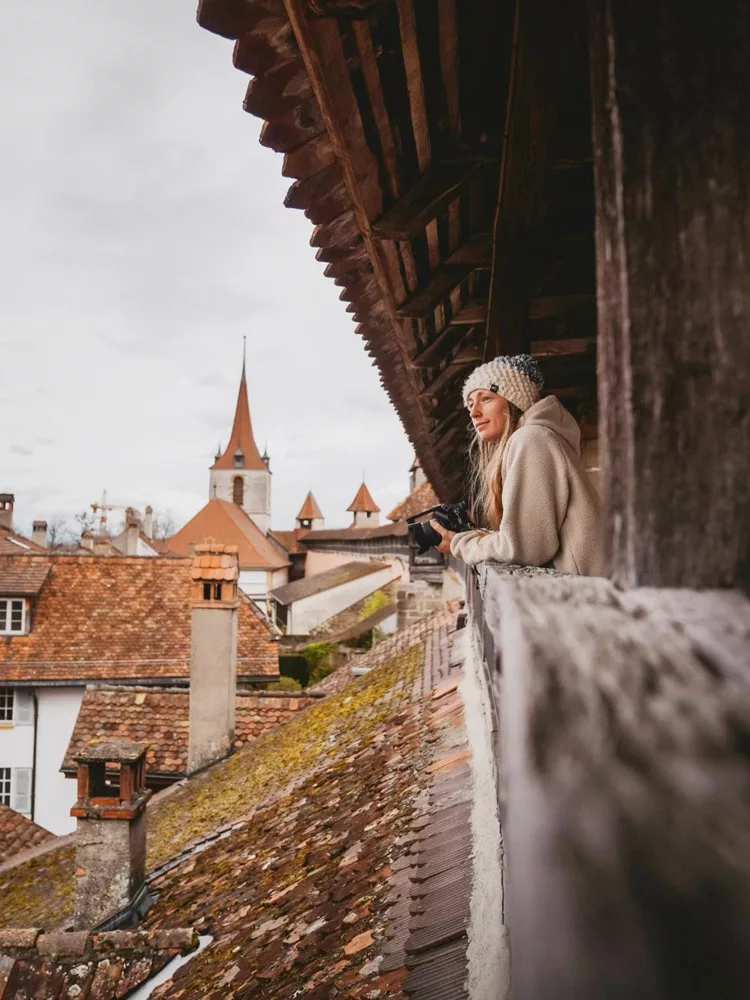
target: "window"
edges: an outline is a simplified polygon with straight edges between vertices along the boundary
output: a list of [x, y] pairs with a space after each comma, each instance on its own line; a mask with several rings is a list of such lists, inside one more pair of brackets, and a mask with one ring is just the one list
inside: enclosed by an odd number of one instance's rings
[[242, 451], [238, 449], [234, 454], [233, 458], [234, 460], [234, 468], [244, 468], [244, 455]]
[[244, 499], [244, 482], [243, 478], [238, 476], [233, 479], [233, 502], [238, 505], [242, 506]]
[[14, 692], [12, 688], [0, 688], [0, 722], [13, 722], [14, 696]]
[[11, 768], [0, 768], [0, 803], [7, 806], [11, 805]]
[[0, 598], [0, 634], [23, 634], [26, 630], [26, 602], [22, 599]]

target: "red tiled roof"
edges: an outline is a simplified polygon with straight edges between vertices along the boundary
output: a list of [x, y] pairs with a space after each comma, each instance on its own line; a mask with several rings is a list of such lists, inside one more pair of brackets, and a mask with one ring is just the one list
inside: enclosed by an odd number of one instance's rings
[[406, 536], [408, 532], [406, 525], [401, 522], [396, 522], [373, 527], [352, 527], [340, 529], [327, 529], [311, 530], [307, 532], [302, 540], [305, 547], [312, 546], [317, 542], [341, 541], [345, 542], [374, 540], [374, 539]]
[[323, 515], [311, 491], [309, 491], [297, 516], [297, 520], [305, 520], [322, 519]]
[[49, 566], [42, 562], [18, 559], [0, 561], [0, 595], [7, 596], [35, 596], [39, 592], [49, 573]]
[[29, 819], [7, 806], [0, 804], [0, 863], [19, 852], [38, 845], [54, 837], [52, 833], [39, 826]]
[[192, 547], [211, 537], [222, 544], [237, 545], [240, 569], [279, 569], [289, 564], [241, 507], [233, 503], [215, 498], [205, 505], [184, 527], [167, 541], [169, 550], [181, 556], [190, 556]]
[[266, 466], [262, 459], [254, 439], [250, 415], [244, 364], [243, 368], [232, 431], [229, 442], [225, 451], [215, 462], [212, 468], [217, 469], [235, 469], [234, 460], [235, 451], [240, 450], [245, 458], [241, 468], [253, 470], [265, 470]]
[[[63, 768], [75, 770], [74, 757], [94, 741], [117, 739], [137, 743], [150, 743], [147, 759], [149, 773], [185, 776], [186, 770], [189, 733], [189, 691], [182, 689], [116, 687], [112, 688], [92, 688], [86, 691], [66, 754]], [[253, 741], [317, 701], [316, 697], [278, 692], [256, 692], [238, 691], [236, 699], [235, 748]]]
[[388, 563], [371, 561], [352, 561], [284, 585], [270, 592], [270, 596], [279, 603], [287, 605], [299, 600], [348, 583], [387, 568]]
[[358, 491], [354, 499], [347, 510], [353, 512], [366, 512], [375, 513], [381, 511], [373, 499], [364, 481]]
[[3, 526], [0, 526], [0, 555], [5, 554], [16, 555], [26, 552], [39, 552], [43, 553], [47, 550], [27, 538]]
[[303, 538], [310, 533], [310, 529], [303, 528], [286, 531], [274, 530], [269, 530], [269, 536], [274, 540], [290, 555], [304, 554], [306, 550], [303, 544], [301, 544]]
[[388, 519], [395, 522], [402, 521], [432, 507], [440, 503], [439, 499], [430, 483], [424, 482], [418, 486], [387, 515]]
[[[16, 557], [0, 556], [0, 576], [15, 564], [40, 564], [50, 571], [34, 605], [29, 635], [0, 637], [0, 671], [4, 680], [38, 682], [68, 680], [78, 683], [97, 680], [129, 680], [188, 677], [191, 652], [191, 597], [190, 560], [157, 557], [47, 556], [28, 555]], [[245, 677], [278, 677], [278, 647], [267, 622], [249, 600], [243, 598], [239, 608], [238, 675]]]

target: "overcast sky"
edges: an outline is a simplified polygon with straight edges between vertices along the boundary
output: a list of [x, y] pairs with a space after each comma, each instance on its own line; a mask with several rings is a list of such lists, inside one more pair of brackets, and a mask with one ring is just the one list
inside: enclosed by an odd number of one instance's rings
[[248, 78], [231, 66], [231, 43], [197, 27], [193, 0], [4, 0], [0, 52], [0, 372], [0, 490], [16, 493], [16, 526], [27, 531], [33, 519], [77, 512], [98, 499], [105, 488], [114, 503], [170, 509], [180, 525], [208, 500], [208, 469], [217, 446], [229, 437], [241, 367], [242, 337], [247, 335], [250, 407], [259, 448], [267, 444], [273, 468], [273, 526], [289, 528], [308, 489], [313, 489], [330, 526], [343, 525], [364, 469], [372, 494], [385, 513], [405, 494], [412, 450], [344, 306], [309, 245], [311, 225], [302, 213], [282, 207], [289, 180], [281, 177], [282, 157], [258, 145], [261, 122], [241, 110]]

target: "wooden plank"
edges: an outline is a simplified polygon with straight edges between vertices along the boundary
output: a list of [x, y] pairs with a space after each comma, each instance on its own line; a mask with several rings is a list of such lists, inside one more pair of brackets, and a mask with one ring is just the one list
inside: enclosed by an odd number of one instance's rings
[[448, 297], [453, 289], [468, 277], [473, 269], [473, 265], [445, 265], [432, 275], [427, 285], [417, 291], [398, 307], [396, 314], [400, 317], [408, 317], [421, 318], [425, 317], [441, 302]]
[[459, 139], [461, 130], [458, 52], [458, 27], [456, 13], [456, 0], [437, 0], [441, 71], [446, 100], [450, 133], [455, 140]]
[[513, 961], [513, 996], [519, 1000], [672, 1000], [745, 1000], [750, 969], [746, 932], [750, 922], [750, 766], [744, 747], [750, 734], [750, 604], [737, 593], [639, 590], [623, 593], [605, 581], [486, 566], [481, 578], [485, 625], [503, 668], [501, 677], [494, 656], [488, 666], [500, 713], [498, 751], [507, 788], [504, 829], [508, 863]]
[[362, 20], [354, 21], [353, 27], [360, 63], [380, 141], [390, 196], [396, 198], [400, 193], [398, 156], [394, 141], [392, 128], [385, 103], [369, 22]]
[[398, 14], [402, 48], [414, 137], [420, 174], [424, 174], [430, 165], [431, 153], [424, 94], [424, 89], [419, 54], [414, 6], [414, 0], [398, 0]]
[[539, 358], [559, 356], [587, 354], [594, 351], [596, 344], [596, 337], [586, 337], [555, 340], [542, 340], [532, 341], [530, 347], [531, 354], [535, 357]]
[[412, 365], [422, 368], [431, 368], [438, 367], [448, 354], [460, 347], [467, 339], [475, 335], [477, 328], [469, 328], [461, 326], [448, 325], [437, 337], [433, 342], [426, 347], [412, 359]]
[[472, 263], [478, 268], [490, 268], [492, 258], [492, 238], [490, 233], [477, 233], [472, 236], [454, 251], [447, 259], [447, 263]]
[[602, 490], [606, 520], [605, 536], [609, 571], [622, 585], [739, 586], [750, 591], [750, 336], [750, 254], [748, 250], [750, 139], [746, 101], [736, 96], [748, 94], [748, 18], [745, 0], [726, 0], [719, 16], [669, 0], [659, 5], [658, 30], [639, 33], [638, 22], [648, 9], [642, 0], [631, 5], [620, 0], [590, 0], [600, 355]]
[[477, 299], [467, 303], [459, 313], [453, 317], [451, 323], [454, 325], [464, 325], [473, 326], [478, 324], [485, 325], [487, 317], [487, 301], [484, 299]]
[[468, 366], [472, 363], [470, 362], [456, 363], [452, 362], [448, 364], [439, 372], [437, 376], [422, 389], [422, 394], [433, 396], [442, 396], [452, 383], [468, 375]]
[[475, 162], [437, 163], [372, 226], [372, 234], [376, 239], [407, 240], [422, 233], [429, 222], [434, 219], [447, 203], [461, 191], [477, 168]]

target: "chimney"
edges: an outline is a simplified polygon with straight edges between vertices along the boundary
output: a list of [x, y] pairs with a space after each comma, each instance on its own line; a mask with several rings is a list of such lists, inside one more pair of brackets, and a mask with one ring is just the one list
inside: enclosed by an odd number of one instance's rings
[[125, 520], [125, 556], [135, 556], [138, 552], [138, 545], [140, 530], [140, 520], [138, 514], [134, 509], [129, 507], [126, 511]]
[[47, 530], [48, 526], [46, 521], [40, 521], [33, 521], [32, 541], [36, 544], [42, 547], [47, 547]]
[[80, 542], [81, 547], [93, 551], [94, 549], [94, 537], [91, 531], [86, 530], [82, 533], [81, 537]]
[[153, 539], [153, 509], [149, 504], [145, 509], [145, 515], [143, 521], [143, 532], [149, 539]]
[[192, 608], [192, 651], [191, 656], [189, 746], [187, 772], [191, 774], [229, 755], [234, 745], [238, 622], [238, 546], [223, 545], [210, 540], [196, 546], [191, 572]]
[[147, 744], [115, 741], [86, 747], [75, 759], [78, 766], [78, 799], [70, 814], [77, 819], [75, 908], [74, 923], [77, 930], [97, 928], [105, 919], [129, 908], [136, 914], [147, 899], [145, 884], [146, 824], [145, 806], [152, 793], [145, 786]]
[[14, 494], [8, 493], [0, 493], [0, 527], [4, 527], [9, 530], [13, 530], [13, 520]]

